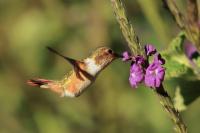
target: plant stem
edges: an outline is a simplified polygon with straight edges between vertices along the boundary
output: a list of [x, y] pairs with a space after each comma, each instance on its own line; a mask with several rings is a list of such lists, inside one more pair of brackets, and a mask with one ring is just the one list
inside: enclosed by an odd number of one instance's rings
[[197, 22], [198, 20], [198, 5], [197, 0], [187, 0], [187, 6], [188, 4], [187, 9], [187, 15], [188, 21], [192, 23], [193, 24]]
[[129, 23], [129, 21], [127, 17], [126, 16], [126, 11], [124, 10], [124, 6], [121, 0], [111, 0], [112, 6], [113, 6], [115, 15], [118, 22], [120, 26], [120, 28], [124, 37], [127, 42], [129, 47], [133, 53], [133, 55], [144, 55], [142, 47], [139, 41], [139, 39], [135, 32], [131, 23]]
[[187, 10], [188, 14], [187, 16], [182, 14], [180, 10], [178, 8], [174, 0], [163, 0], [164, 3], [169, 11], [175, 19], [175, 20], [177, 24], [180, 28], [181, 30], [185, 31], [187, 39], [191, 41], [197, 48], [200, 52], [200, 29], [198, 23], [198, 10], [197, 1], [195, 0], [189, 0], [187, 1], [188, 5]]
[[165, 6], [172, 15], [174, 18], [178, 26], [182, 29], [186, 28], [185, 27], [185, 18], [179, 10], [174, 0], [163, 0], [163, 2]]
[[178, 110], [176, 110], [174, 106], [170, 96], [169, 96], [167, 92], [164, 88], [162, 84], [159, 88], [154, 89], [155, 94], [157, 95], [160, 100], [160, 102], [164, 109], [168, 114], [172, 121], [174, 122], [175, 126], [175, 131], [178, 133], [187, 133], [187, 129], [186, 126], [183, 121]]
[[[143, 55], [145, 56], [144, 51], [141, 46], [139, 42], [139, 40], [134, 30], [132, 25], [129, 22], [127, 18], [125, 9], [123, 4], [121, 0], [111, 0], [116, 18], [119, 24], [122, 31], [124, 37], [128, 43], [128, 45], [134, 55], [138, 54]], [[155, 89], [155, 93], [159, 98], [160, 102], [164, 109], [169, 115], [169, 116], [173, 121], [175, 125], [176, 132], [179, 133], [187, 133], [187, 130], [185, 125], [179, 113], [174, 107], [173, 103], [170, 96], [168, 94], [164, 89], [164, 88], [161, 84], [161, 87]]]
[[192, 25], [187, 21], [185, 17], [178, 8], [174, 0], [163, 0], [163, 1], [165, 4], [167, 8], [174, 18], [177, 24], [181, 30], [185, 31], [187, 38], [194, 44], [196, 44], [196, 38], [198, 37], [194, 36], [194, 32], [195, 33], [198, 31], [195, 31]]

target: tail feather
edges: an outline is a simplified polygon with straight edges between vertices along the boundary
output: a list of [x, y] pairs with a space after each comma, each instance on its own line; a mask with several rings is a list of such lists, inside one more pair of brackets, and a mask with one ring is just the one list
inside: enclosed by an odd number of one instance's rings
[[37, 86], [43, 88], [42, 86], [45, 85], [49, 85], [47, 84], [53, 82], [51, 80], [43, 79], [31, 79], [27, 81], [27, 85], [28, 84], [32, 86]]
[[64, 95], [64, 92], [62, 87], [60, 83], [57, 81], [45, 79], [31, 79], [27, 81], [27, 84], [31, 86], [43, 88], [48, 90], [52, 90], [51, 91], [60, 95]]

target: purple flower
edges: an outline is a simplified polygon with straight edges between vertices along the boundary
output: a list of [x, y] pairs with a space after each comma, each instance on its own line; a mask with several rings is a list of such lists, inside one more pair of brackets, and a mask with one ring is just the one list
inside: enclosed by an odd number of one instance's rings
[[140, 64], [141, 65], [145, 63], [145, 60], [143, 56], [139, 55], [135, 57], [134, 60], [136, 64]]
[[165, 61], [157, 51], [153, 45], [149, 44], [145, 46], [145, 51], [147, 56], [155, 55], [153, 57], [153, 63], [150, 63], [150, 66], [149, 63], [148, 57], [147, 60], [141, 55], [133, 56], [129, 53], [126, 50], [123, 54], [123, 59], [121, 60], [126, 61], [131, 60], [131, 64], [129, 80], [130, 83], [133, 88], [137, 88], [138, 84], [144, 81], [146, 85], [146, 86], [156, 88], [156, 87], [160, 87], [164, 79], [165, 73], [165, 68], [161, 65], [165, 64]]
[[165, 70], [158, 61], [156, 61], [154, 62], [148, 66], [148, 68], [146, 70], [145, 78], [145, 82], [146, 86], [155, 88], [156, 87], [160, 87], [160, 84], [161, 86], [163, 79], [164, 81]]
[[187, 41], [186, 42], [184, 45], [184, 51], [186, 55], [190, 60], [196, 55], [198, 55], [198, 53], [197, 49], [191, 42]]
[[137, 88], [137, 85], [141, 82], [143, 81], [144, 77], [144, 72], [142, 66], [140, 64], [136, 64], [136, 63], [132, 65], [130, 69], [130, 74], [129, 81], [131, 85], [133, 88]]
[[131, 56], [131, 54], [129, 52], [125, 51], [125, 53], [124, 51], [122, 55], [123, 55], [122, 61], [126, 61], [130, 60]]
[[152, 62], [156, 62], [162, 65], [165, 64], [165, 60], [163, 59], [159, 53], [156, 53], [154, 56], [154, 61]]
[[154, 46], [150, 44], [146, 44], [148, 45], [145, 45], [145, 51], [147, 55], [148, 56], [149, 56], [156, 53], [157, 52]]

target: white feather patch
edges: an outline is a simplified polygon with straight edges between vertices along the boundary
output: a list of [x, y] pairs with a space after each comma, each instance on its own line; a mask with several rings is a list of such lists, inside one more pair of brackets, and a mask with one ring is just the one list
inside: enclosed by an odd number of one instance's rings
[[60, 96], [62, 97], [66, 96], [67, 97], [75, 97], [75, 94], [68, 91], [69, 90], [64, 90], [64, 93]]
[[93, 59], [87, 58], [85, 61], [85, 62], [87, 65], [87, 72], [94, 76], [101, 70], [101, 68], [98, 64], [97, 66], [95, 62]]

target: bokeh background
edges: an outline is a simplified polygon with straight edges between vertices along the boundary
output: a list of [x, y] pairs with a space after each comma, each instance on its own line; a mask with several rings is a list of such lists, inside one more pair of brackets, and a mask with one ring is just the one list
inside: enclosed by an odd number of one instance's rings
[[[99, 46], [109, 46], [119, 53], [128, 49], [114, 16], [109, 0], [0, 0], [0, 132], [4, 133], [103, 133], [168, 133], [173, 132], [173, 125], [161, 107], [157, 98], [150, 89], [141, 86], [135, 90], [131, 88], [128, 81], [129, 71], [129, 65], [118, 60], [114, 62], [100, 74], [96, 81], [84, 94], [77, 98], [62, 98], [48, 91], [28, 86], [26, 80], [33, 77], [42, 77], [52, 79], [61, 79], [72, 67], [64, 60], [47, 51], [45, 47], [48, 46], [55, 48], [66, 55], [77, 59], [81, 59], [89, 55], [90, 52]], [[142, 44], [151, 43], [161, 50], [166, 48], [172, 38], [177, 34], [179, 30], [169, 13], [164, 9], [160, 0], [137, 0], [127, 1], [125, 3], [129, 17], [134, 26]], [[198, 133], [200, 130], [199, 121], [200, 123], [200, 100], [198, 99], [190, 105], [188, 109], [181, 113], [191, 133]], [[177, 0], [180, 8], [184, 10], [184, 2], [181, 0]], [[166, 87], [168, 91], [172, 92], [174, 88]]]

